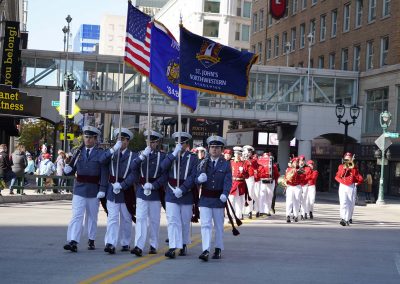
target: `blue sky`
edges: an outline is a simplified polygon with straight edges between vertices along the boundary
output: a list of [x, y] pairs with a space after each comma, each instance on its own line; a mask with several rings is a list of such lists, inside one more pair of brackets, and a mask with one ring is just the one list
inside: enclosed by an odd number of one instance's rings
[[82, 24], [100, 24], [101, 20], [103, 14], [119, 15], [126, 16], [127, 8], [127, 0], [68, 0], [64, 1], [58, 0], [28, 0], [28, 10], [27, 29], [29, 33], [28, 48], [32, 49], [63, 51], [63, 41], [64, 35], [61, 29], [68, 24], [65, 19], [69, 13], [72, 18], [70, 26], [73, 38]]

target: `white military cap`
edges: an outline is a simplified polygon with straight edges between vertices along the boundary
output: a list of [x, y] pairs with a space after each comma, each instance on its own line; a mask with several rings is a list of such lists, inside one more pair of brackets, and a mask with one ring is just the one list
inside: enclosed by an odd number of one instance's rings
[[209, 137], [208, 137], [207, 141], [206, 141], [209, 146], [211, 145], [224, 146], [225, 146], [226, 143], [224, 138], [220, 136], [214, 135]]
[[185, 132], [176, 132], [172, 134], [172, 138], [177, 142], [179, 138], [179, 134], [181, 137], [181, 142], [185, 142], [191, 139], [192, 139], [192, 137], [189, 133]]
[[87, 125], [82, 128], [82, 130], [84, 135], [97, 136], [99, 136], [101, 134], [99, 129], [96, 129], [98, 128], [91, 126]]
[[206, 151], [206, 149], [202, 146], [200, 146], [195, 149], [198, 151]]
[[[125, 128], [121, 128], [121, 137], [125, 137], [129, 139], [130, 141], [133, 137], [133, 134], [129, 129]], [[120, 131], [119, 128], [115, 128], [113, 134], [114, 132], [114, 137], [117, 137], [118, 136]]]
[[239, 146], [235, 146], [234, 148], [233, 146], [233, 151], [236, 152], [242, 152], [243, 150], [243, 148]]
[[[163, 135], [155, 131], [151, 130], [150, 131], [150, 141], [158, 141], [158, 140], [163, 138]], [[147, 139], [148, 133], [147, 129], [144, 133], [145, 139]]]
[[255, 150], [253, 146], [248, 145], [244, 145], [246, 146], [243, 146], [243, 150], [249, 150], [254, 151]]

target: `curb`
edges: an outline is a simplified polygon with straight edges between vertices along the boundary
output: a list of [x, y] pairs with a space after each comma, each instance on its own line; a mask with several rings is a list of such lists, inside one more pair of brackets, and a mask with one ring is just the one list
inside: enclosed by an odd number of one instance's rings
[[51, 194], [31, 195], [22, 195], [4, 196], [0, 196], [0, 204], [11, 203], [15, 203], [36, 202], [50, 201], [65, 200], [72, 200], [72, 194]]

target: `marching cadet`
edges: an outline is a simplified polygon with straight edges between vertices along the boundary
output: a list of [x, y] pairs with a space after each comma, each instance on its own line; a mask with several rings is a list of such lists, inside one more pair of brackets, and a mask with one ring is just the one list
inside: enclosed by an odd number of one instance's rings
[[319, 174], [317, 170], [314, 170], [314, 161], [310, 160], [306, 162], [308, 163], [307, 164], [310, 169], [307, 179], [308, 185], [307, 205], [307, 207], [309, 211], [309, 215], [310, 219], [313, 219], [313, 215], [314, 209], [313, 211], [315, 201], [316, 191], [316, 182]]
[[258, 176], [260, 179], [259, 197], [255, 199], [258, 203], [259, 212], [261, 215], [266, 214], [267, 216], [271, 216], [272, 206], [272, 202], [276, 181], [279, 177], [278, 169], [275, 163], [273, 163], [273, 156], [269, 153], [264, 153], [262, 157], [258, 159]]
[[[129, 142], [133, 137], [133, 133], [126, 128], [118, 128], [114, 130], [114, 137], [119, 138], [114, 147], [104, 152], [103, 157], [104, 162], [109, 168], [109, 183], [106, 192], [100, 191], [98, 195], [101, 198], [106, 197], [107, 201], [106, 205], [108, 213], [107, 220], [107, 229], [105, 237], [105, 246], [104, 251], [114, 255], [118, 239], [122, 247], [121, 251], [129, 251], [129, 246], [132, 235], [132, 215], [128, 210], [132, 205], [127, 203], [133, 201], [125, 195], [129, 194], [132, 195], [134, 181], [137, 179], [133, 170], [133, 162], [137, 155], [128, 149]], [[118, 173], [118, 179], [116, 176]]]
[[246, 171], [248, 172], [248, 176], [246, 179], [247, 189], [245, 198], [245, 202], [248, 203], [248, 215], [251, 220], [252, 218], [252, 214], [253, 208], [257, 213], [257, 217], [259, 217], [259, 213], [258, 202], [254, 202], [256, 198], [256, 191], [258, 197], [259, 185], [259, 180], [257, 177], [257, 172], [258, 166], [257, 161], [257, 157], [254, 153], [254, 147], [246, 144], [243, 148], [243, 159], [246, 163]]
[[335, 179], [339, 184], [339, 188], [338, 192], [339, 194], [340, 208], [340, 218], [341, 216], [340, 224], [343, 226], [348, 226], [352, 218], [352, 214], [354, 209], [356, 193], [356, 185], [363, 183], [363, 178], [354, 163], [354, 157], [351, 153], [347, 152], [343, 158], [343, 164], [339, 165], [338, 170], [336, 174]]
[[230, 161], [232, 158], [232, 150], [230, 149], [225, 149], [223, 152], [224, 158], [225, 160]]
[[233, 148], [234, 154], [234, 159], [230, 161], [231, 165], [232, 177], [232, 186], [230, 190], [229, 197], [237, 216], [239, 219], [243, 219], [242, 213], [244, 209], [245, 199], [245, 194], [247, 190], [247, 187], [245, 179], [249, 177], [247, 170], [245, 167], [245, 163], [242, 159], [242, 147], [237, 146]]
[[301, 190], [300, 203], [301, 220], [307, 219], [308, 217], [307, 215], [309, 210], [307, 206], [308, 192], [308, 181], [307, 179], [311, 170], [307, 165], [305, 160], [305, 156], [300, 154], [299, 159], [299, 169], [298, 171], [300, 175], [300, 183], [302, 191]]
[[[183, 256], [187, 254], [187, 245], [191, 243], [190, 236], [190, 224], [192, 216], [193, 195], [191, 191], [195, 184], [195, 180], [197, 172], [197, 167], [198, 161], [197, 157], [188, 151], [189, 147], [189, 141], [192, 137], [189, 133], [183, 132], [176, 132], [171, 135], [176, 144], [174, 151], [168, 155], [163, 161], [161, 166], [164, 171], [167, 171], [168, 179], [166, 190], [166, 212], [168, 224], [168, 229], [169, 249], [165, 254], [166, 257], [175, 258], [175, 250], [180, 249], [179, 255]], [[180, 135], [181, 141], [178, 143]]]
[[215, 250], [212, 259], [221, 259], [221, 252], [224, 248], [223, 240], [224, 222], [224, 208], [227, 201], [227, 197], [230, 191], [232, 183], [232, 173], [229, 161], [225, 160], [222, 155], [222, 149], [225, 144], [225, 140], [219, 136], [210, 136], [207, 140], [208, 148], [210, 156], [200, 164], [198, 176], [196, 182], [202, 185], [200, 200], [199, 205], [200, 207], [202, 246], [203, 253], [198, 258], [204, 261], [208, 261], [212, 234], [213, 224], [215, 229]]
[[298, 222], [298, 214], [300, 209], [301, 183], [301, 176], [298, 170], [298, 158], [296, 157], [291, 160], [290, 164], [291, 166], [287, 168], [285, 175], [286, 185], [287, 183], [286, 196], [286, 209], [287, 223], [290, 223], [290, 214], [293, 212], [295, 222]]
[[72, 209], [72, 217], [68, 227], [67, 236], [67, 244], [64, 245], [64, 249], [74, 252], [78, 250], [77, 246], [80, 240], [85, 218], [88, 227], [88, 250], [95, 250], [95, 241], [97, 229], [97, 224], [99, 205], [99, 198], [104, 197], [104, 193], [108, 185], [108, 171], [106, 165], [101, 163], [101, 159], [104, 151], [96, 145], [97, 139], [101, 132], [96, 128], [91, 126], [85, 126], [83, 129], [83, 140], [84, 144], [77, 150], [71, 160], [70, 164], [64, 167], [64, 173], [67, 175], [76, 175], [76, 179], [73, 190]]
[[[163, 186], [167, 179], [161, 168], [161, 164], [167, 154], [159, 151], [159, 145], [163, 135], [155, 131], [150, 131], [150, 143], [134, 162], [137, 173], [140, 178], [136, 185], [136, 216], [135, 239], [135, 246], [130, 252], [140, 257], [144, 248], [147, 237], [147, 230], [149, 230], [149, 244], [150, 242], [149, 254], [157, 254], [159, 236], [161, 205], [164, 201], [164, 190]], [[145, 131], [143, 136], [147, 137], [149, 133]]]

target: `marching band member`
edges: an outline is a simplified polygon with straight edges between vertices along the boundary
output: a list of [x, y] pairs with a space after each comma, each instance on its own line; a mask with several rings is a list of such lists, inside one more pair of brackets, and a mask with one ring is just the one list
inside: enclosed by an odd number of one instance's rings
[[[114, 146], [103, 153], [103, 158], [109, 169], [109, 183], [106, 192], [100, 191], [98, 197], [102, 198], [106, 197], [107, 201], [106, 205], [108, 214], [107, 219], [107, 228], [105, 236], [105, 246], [104, 251], [110, 254], [115, 254], [116, 246], [119, 238], [122, 247], [121, 251], [129, 251], [129, 246], [132, 236], [132, 214], [128, 211], [128, 207], [133, 205], [126, 204], [130, 199], [125, 197], [125, 194], [132, 194], [134, 181], [137, 177], [133, 170], [133, 162], [137, 155], [128, 149], [129, 142], [133, 137], [133, 133], [126, 128], [118, 128], [114, 130], [114, 137], [118, 140]], [[118, 170], [118, 179], [116, 176]]]
[[310, 219], [313, 219], [314, 206], [316, 193], [316, 183], [318, 176], [318, 171], [314, 169], [314, 161], [310, 160], [306, 162], [308, 163], [307, 164], [310, 169], [307, 179], [308, 185], [307, 205], [307, 206], [309, 213]]
[[87, 230], [88, 234], [88, 250], [95, 250], [95, 241], [97, 229], [97, 224], [99, 205], [99, 198], [104, 197], [104, 193], [108, 185], [108, 171], [106, 165], [101, 163], [101, 158], [103, 154], [103, 150], [96, 146], [97, 138], [101, 133], [97, 128], [90, 126], [83, 126], [83, 140], [84, 144], [75, 152], [70, 164], [64, 167], [64, 172], [67, 176], [76, 174], [76, 180], [74, 184], [72, 204], [72, 217], [68, 227], [67, 236], [67, 244], [64, 245], [64, 249], [73, 252], [77, 252], [78, 248], [77, 246], [80, 241], [81, 234], [84, 226], [84, 218], [88, 226]]
[[298, 222], [298, 215], [300, 207], [301, 183], [301, 176], [298, 172], [298, 158], [296, 157], [291, 160], [291, 167], [288, 167], [285, 174], [285, 178], [287, 186], [286, 191], [286, 209], [287, 223], [290, 223], [290, 215], [292, 211], [293, 213], [295, 222]]
[[[173, 152], [167, 155], [162, 164], [162, 169], [166, 170], [168, 175], [168, 184], [166, 190], [166, 212], [168, 223], [168, 229], [169, 249], [164, 255], [170, 258], [175, 258], [175, 250], [180, 249], [179, 255], [183, 256], [187, 254], [187, 245], [191, 243], [190, 236], [190, 224], [192, 216], [193, 195], [191, 191], [194, 185], [197, 172], [197, 167], [198, 161], [197, 157], [188, 151], [189, 145], [189, 141], [192, 137], [189, 133], [183, 132], [176, 132], [171, 136], [175, 140], [176, 146]], [[178, 172], [178, 163], [177, 159], [180, 159], [180, 166]], [[181, 144], [178, 143], [179, 135], [181, 138]]]
[[[164, 201], [164, 190], [163, 186], [166, 181], [166, 175], [162, 174], [161, 164], [167, 154], [159, 151], [159, 143], [164, 136], [155, 131], [150, 131], [150, 145], [146, 147], [134, 162], [134, 168], [140, 178], [135, 184], [136, 190], [136, 216], [135, 239], [135, 246], [130, 252], [138, 257], [142, 256], [147, 236], [147, 232], [149, 229], [149, 244], [150, 242], [149, 254], [156, 254], [158, 248], [160, 221], [161, 209], [161, 205]], [[143, 136], [147, 137], [149, 133], [145, 131]], [[148, 176], [148, 182], [145, 181]]]
[[210, 249], [213, 225], [215, 229], [215, 250], [212, 259], [221, 259], [221, 252], [224, 248], [223, 240], [224, 226], [224, 208], [227, 201], [227, 197], [230, 191], [232, 183], [232, 175], [230, 162], [222, 157], [222, 149], [225, 144], [225, 140], [219, 136], [210, 136], [207, 141], [210, 157], [200, 164], [198, 176], [195, 182], [202, 185], [200, 200], [199, 204], [200, 208], [201, 224], [202, 248], [203, 252], [198, 258], [204, 261], [208, 261]]
[[272, 200], [274, 192], [276, 181], [279, 177], [278, 167], [273, 162], [273, 156], [268, 153], [264, 153], [262, 157], [258, 159], [258, 175], [260, 179], [260, 183], [259, 196], [257, 199], [259, 203], [258, 207], [260, 214], [266, 214], [267, 216], [271, 216], [272, 207]]
[[232, 158], [232, 150], [230, 149], [225, 149], [223, 152], [224, 158], [225, 160], [230, 161]]
[[298, 172], [300, 173], [301, 177], [300, 176], [301, 182], [301, 187], [302, 189], [300, 199], [300, 204], [301, 220], [307, 219], [308, 218], [307, 213], [308, 215], [309, 210], [307, 206], [308, 192], [308, 181], [307, 179], [311, 170], [307, 165], [305, 160], [305, 156], [300, 154], [299, 159], [299, 168]]
[[356, 185], [363, 183], [363, 178], [354, 163], [354, 158], [351, 153], [347, 152], [343, 158], [343, 162], [338, 168], [335, 179], [339, 183], [339, 187], [338, 194], [339, 192], [340, 210], [340, 215], [341, 219], [340, 224], [343, 226], [349, 225], [349, 222], [352, 217], [352, 213], [354, 209], [356, 193]]
[[245, 179], [249, 177], [248, 173], [245, 167], [246, 167], [245, 163], [242, 159], [242, 147], [237, 146], [233, 148], [234, 154], [234, 159], [230, 161], [232, 170], [232, 186], [230, 190], [229, 196], [229, 200], [230, 200], [239, 219], [243, 219], [242, 213], [244, 208], [246, 188], [247, 187]]
[[[252, 214], [253, 208], [257, 212], [258, 218], [259, 214], [258, 202], [255, 202], [256, 194], [254, 193], [259, 191], [259, 185], [257, 175], [258, 164], [257, 163], [257, 155], [254, 154], [254, 148], [248, 144], [243, 147], [243, 160], [246, 161], [246, 170], [249, 176], [246, 179], [247, 190], [245, 196], [245, 202], [248, 202], [248, 215], [251, 220], [252, 218]], [[255, 205], [254, 207], [254, 203], [256, 203]]]

